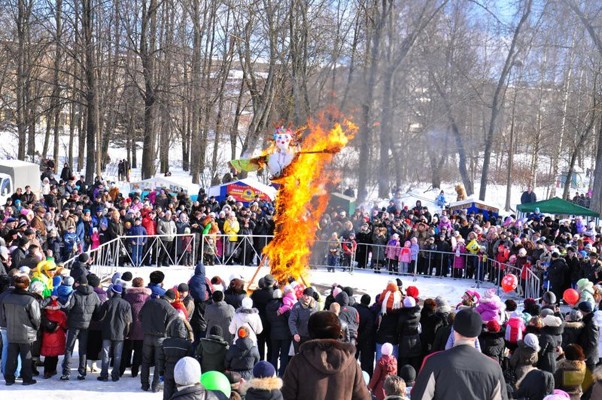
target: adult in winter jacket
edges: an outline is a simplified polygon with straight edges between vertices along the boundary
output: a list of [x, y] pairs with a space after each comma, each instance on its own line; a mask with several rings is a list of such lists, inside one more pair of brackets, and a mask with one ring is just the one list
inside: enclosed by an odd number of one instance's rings
[[311, 315], [316, 311], [316, 303], [313, 297], [313, 291], [308, 290], [311, 288], [306, 288], [301, 297], [291, 310], [288, 321], [289, 329], [293, 338], [293, 342], [295, 353], [298, 353], [300, 345], [309, 339], [308, 323]]
[[582, 347], [586, 358], [585, 360], [587, 369], [592, 374], [595, 366], [599, 360], [598, 348], [599, 334], [599, 327], [595, 324], [593, 309], [590, 302], [582, 302], [577, 306], [583, 315], [583, 320], [584, 326], [577, 343]]
[[185, 326], [184, 321], [180, 318], [176, 318], [170, 325], [167, 338], [163, 341], [162, 348], [162, 355], [161, 360], [162, 362], [161, 371], [163, 371], [164, 382], [163, 393], [163, 400], [169, 400], [176, 390], [176, 385], [174, 377], [174, 372], [175, 366], [179, 360], [187, 356], [192, 356], [193, 350], [192, 342], [186, 338], [188, 338], [187, 330]]
[[349, 296], [345, 291], [341, 291], [336, 297], [336, 302], [341, 306], [340, 310], [339, 317], [343, 323], [346, 323], [349, 331], [350, 341], [352, 344], [356, 344], [357, 339], [360, 320], [358, 311], [353, 307], [349, 306]]
[[177, 228], [175, 223], [172, 219], [171, 211], [165, 211], [164, 216], [160, 218], [157, 224], [157, 232], [161, 237], [161, 246], [159, 250], [158, 262], [158, 266], [170, 265], [175, 257], [174, 252], [174, 246], [175, 236], [177, 232]]
[[581, 386], [585, 378], [586, 369], [585, 362], [585, 356], [580, 346], [576, 344], [569, 344], [564, 351], [564, 358], [557, 363], [557, 368], [554, 375], [555, 381], [555, 387], [568, 393], [571, 399], [572, 400], [579, 400], [583, 392]]
[[568, 266], [564, 258], [560, 257], [557, 251], [552, 252], [551, 263], [547, 269], [547, 273], [548, 279], [550, 283], [551, 291], [555, 294], [557, 299], [561, 299], [564, 291], [566, 289], [569, 287], [569, 282], [567, 278], [568, 274]]
[[375, 342], [376, 324], [376, 313], [370, 308], [371, 296], [365, 293], [360, 299], [360, 303], [355, 305], [355, 307], [358, 312], [360, 320], [358, 331], [357, 351], [359, 352], [359, 360], [363, 371], [365, 371], [371, 376], [373, 371]]
[[247, 294], [244, 288], [244, 281], [239, 278], [232, 278], [228, 287], [224, 292], [225, 302], [231, 305], [236, 309], [240, 308], [242, 304], [242, 300], [247, 296]]
[[70, 275], [76, 282], [81, 275], [86, 276], [90, 273], [88, 267], [89, 269], [89, 262], [90, 258], [88, 253], [81, 253], [78, 257], [78, 259], [73, 262], [70, 272]]
[[199, 261], [195, 268], [194, 274], [189, 281], [188, 284], [190, 294], [194, 302], [194, 311], [191, 317], [191, 324], [195, 337], [195, 342], [198, 342], [203, 333], [207, 331], [208, 328], [205, 314], [208, 303], [212, 295], [211, 290], [211, 283], [207, 278], [204, 264]]
[[62, 373], [61, 380], [65, 381], [70, 379], [70, 360], [76, 340], [78, 340], [79, 345], [78, 350], [79, 353], [78, 380], [84, 380], [86, 376], [86, 362], [87, 356], [86, 351], [88, 335], [88, 331], [93, 315], [97, 315], [101, 304], [98, 296], [90, 285], [88, 285], [88, 279], [84, 276], [80, 276], [76, 283], [76, 287], [65, 308], [68, 314], [68, 331], [65, 355], [62, 365]]
[[398, 324], [398, 342], [399, 344], [398, 369], [405, 364], [409, 364], [413, 366], [415, 370], [419, 370], [420, 364], [420, 358], [422, 350], [422, 345], [420, 339], [420, 307], [416, 305], [414, 298], [407, 296], [403, 302], [404, 307], [401, 309]]
[[242, 302], [242, 306], [238, 309], [237, 309], [229, 326], [229, 332], [235, 336], [235, 341], [238, 337], [238, 329], [243, 326], [249, 328], [249, 339], [254, 343], [252, 344], [257, 345], [257, 335], [263, 331], [263, 326], [257, 309], [253, 307], [253, 302], [250, 297], [245, 297]]
[[36, 340], [37, 332], [40, 327], [41, 321], [41, 312], [39, 303], [31, 294], [27, 292], [30, 282], [29, 277], [20, 275], [15, 278], [15, 286], [14, 290], [3, 298], [3, 302], [0, 305], [3, 309], [0, 315], [1, 318], [0, 325], [6, 326], [7, 330], [8, 348], [6, 367], [4, 374], [6, 385], [10, 385], [14, 384], [16, 379], [15, 372], [17, 368], [17, 358], [21, 357], [21, 375], [24, 386], [37, 383], [33, 378], [32, 351], [32, 343]]
[[558, 356], [558, 349], [561, 348], [562, 340], [562, 334], [564, 326], [561, 319], [553, 315], [547, 315], [542, 320], [544, 327], [540, 330], [539, 343], [541, 349], [539, 355], [538, 368], [544, 371], [554, 374], [556, 369], [556, 360]]
[[420, 337], [422, 348], [422, 354], [426, 355], [431, 353], [433, 344], [437, 330], [444, 324], [444, 317], [436, 312], [437, 306], [435, 300], [431, 299], [426, 299], [422, 308], [420, 318], [421, 330]]
[[[271, 347], [269, 342], [270, 334], [270, 325], [266, 313], [266, 307], [269, 301], [273, 300], [273, 288], [275, 281], [274, 277], [270, 274], [269, 274], [260, 279], [261, 284], [258, 289], [250, 296], [253, 301], [253, 304], [258, 311], [262, 323], [263, 329], [261, 333], [257, 335], [257, 343], [259, 352], [261, 356], [262, 360], [267, 360], [271, 354]], [[267, 350], [267, 357], [266, 358], [266, 352]]]
[[283, 375], [289, 360], [289, 351], [292, 338], [288, 325], [289, 311], [282, 314], [277, 310], [283, 305], [282, 296], [282, 292], [279, 288], [273, 291], [273, 299], [266, 305], [266, 316], [271, 328], [270, 337], [271, 345], [271, 351], [269, 361], [273, 366], [279, 366], [279, 376]]
[[562, 334], [562, 347], [566, 352], [566, 347], [571, 344], [578, 343], [578, 340], [584, 327], [583, 318], [582, 313], [578, 310], [572, 310], [565, 318], [564, 330]]
[[361, 368], [354, 358], [355, 346], [349, 343], [344, 343], [339, 341], [342, 331], [340, 320], [335, 314], [329, 311], [319, 311], [311, 315], [308, 322], [308, 333], [311, 339], [301, 345], [299, 353], [290, 360], [284, 375], [282, 393], [284, 400], [328, 400], [332, 399], [343, 400], [369, 400], [371, 397], [362, 376]]
[[120, 373], [122, 375], [127, 367], [131, 365], [131, 371], [132, 377], [137, 377], [142, 360], [142, 354], [144, 334], [140, 318], [140, 312], [146, 301], [150, 298], [151, 290], [144, 287], [144, 282], [142, 278], [138, 277], [133, 279], [131, 288], [128, 288], [122, 298], [129, 303], [131, 307], [132, 318], [132, 322], [125, 340], [122, 355]]
[[108, 381], [108, 373], [110, 353], [112, 347], [113, 368], [111, 374], [111, 378], [113, 382], [119, 381], [120, 376], [121, 358], [123, 349], [124, 341], [132, 321], [131, 304], [122, 298], [123, 286], [118, 284], [112, 286], [111, 291], [113, 292], [111, 298], [102, 305], [100, 311], [102, 326], [102, 367], [100, 375], [98, 379], [102, 381]]
[[236, 311], [232, 306], [224, 301], [224, 293], [220, 291], [215, 291], [212, 295], [213, 302], [207, 305], [204, 316], [207, 324], [207, 330], [210, 331], [215, 326], [219, 326], [223, 332], [223, 338], [227, 343], [232, 344], [234, 340], [234, 334], [229, 333], [229, 327]]
[[534, 334], [528, 333], [524, 339], [518, 342], [518, 346], [511, 356], [509, 363], [513, 372], [514, 382], [509, 382], [510, 384], [514, 384], [524, 376], [532, 367], [537, 365], [538, 361], [538, 354], [540, 350], [538, 338]]
[[227, 370], [239, 372], [243, 379], [248, 380], [252, 379], [252, 371], [255, 364], [260, 361], [260, 358], [258, 350], [254, 342], [250, 338], [250, 329], [245, 326], [241, 326], [236, 333], [237, 338], [232, 346], [228, 350], [225, 357], [225, 366]]
[[482, 329], [482, 320], [479, 314], [472, 309], [463, 309], [458, 312], [454, 320], [453, 331], [455, 336], [454, 347], [447, 351], [432, 354], [425, 359], [412, 390], [412, 398], [424, 400], [433, 399], [449, 400], [480, 399], [507, 399], [507, 395], [504, 378], [499, 364], [480, 353], [473, 346]]
[[530, 367], [529, 369], [522, 379], [517, 382], [517, 389], [514, 394], [514, 397], [519, 399], [542, 400], [554, 391], [554, 376], [549, 372], [538, 369], [534, 367]]
[[201, 363], [202, 370], [207, 371], [215, 371], [224, 372], [225, 368], [225, 357], [229, 347], [229, 343], [224, 340], [222, 328], [216, 324], [209, 331], [209, 335], [206, 337], [201, 339], [195, 351], [195, 358]]
[[[142, 390], [147, 391], [151, 388], [153, 392], [159, 391], [159, 378], [161, 374], [162, 356], [162, 345], [167, 333], [168, 328], [171, 323], [178, 318], [178, 314], [171, 304], [175, 299], [175, 293], [170, 288], [162, 298], [154, 299], [149, 299], [143, 306], [140, 312], [140, 318], [144, 335], [142, 360], [141, 369], [141, 384]], [[152, 382], [149, 382], [151, 364], [155, 365]]]

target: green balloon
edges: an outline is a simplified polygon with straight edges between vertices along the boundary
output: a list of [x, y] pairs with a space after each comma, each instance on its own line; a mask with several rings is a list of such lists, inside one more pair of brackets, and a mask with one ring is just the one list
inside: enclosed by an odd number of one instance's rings
[[230, 383], [228, 379], [223, 373], [216, 371], [209, 371], [202, 374], [200, 378], [201, 383], [205, 389], [219, 391], [225, 394], [229, 398], [231, 394], [231, 387]]

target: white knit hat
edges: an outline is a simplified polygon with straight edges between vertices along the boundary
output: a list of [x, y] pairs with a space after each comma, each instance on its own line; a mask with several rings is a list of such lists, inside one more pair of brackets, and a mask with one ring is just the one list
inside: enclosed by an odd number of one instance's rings
[[541, 351], [540, 350], [540, 347], [539, 342], [537, 336], [531, 333], [527, 334], [526, 334], [523, 340], [524, 344], [537, 352]]
[[390, 343], [384, 343], [381, 348], [381, 351], [382, 355], [390, 356], [393, 352], [393, 345]]
[[247, 309], [251, 309], [253, 306], [253, 302], [251, 298], [249, 297], [245, 297], [242, 301], [242, 308]]
[[175, 364], [174, 370], [174, 380], [178, 386], [190, 386], [195, 384], [200, 383], [201, 371], [201, 367], [198, 361], [191, 357], [184, 357]]
[[407, 296], [403, 301], [403, 306], [406, 308], [412, 308], [416, 306], [416, 301], [413, 297]]

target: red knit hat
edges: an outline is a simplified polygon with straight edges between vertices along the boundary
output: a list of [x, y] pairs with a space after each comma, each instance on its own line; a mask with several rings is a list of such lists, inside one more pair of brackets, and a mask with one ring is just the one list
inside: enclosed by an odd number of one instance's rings
[[486, 327], [488, 332], [495, 333], [499, 332], [501, 328], [500, 325], [497, 320], [494, 319], [487, 322]]
[[419, 292], [418, 288], [414, 286], [408, 286], [406, 290], [407, 297], [408, 296], [412, 297], [416, 300], [418, 300]]

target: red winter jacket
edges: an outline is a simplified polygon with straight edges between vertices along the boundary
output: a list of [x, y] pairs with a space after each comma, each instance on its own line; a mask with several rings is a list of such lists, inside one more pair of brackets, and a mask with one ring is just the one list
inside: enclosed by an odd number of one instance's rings
[[377, 400], [382, 400], [386, 397], [383, 386], [386, 378], [390, 375], [397, 375], [397, 361], [395, 357], [391, 356], [383, 355], [378, 361], [373, 375], [368, 385], [368, 387]]
[[62, 310], [58, 310], [44, 309], [44, 319], [52, 323], [56, 324], [56, 330], [52, 332], [46, 329], [48, 324], [43, 323], [42, 326], [43, 331], [42, 338], [41, 355], [52, 357], [62, 355], [65, 353], [66, 342], [67, 316]]
[[142, 218], [142, 225], [145, 229], [148, 236], [155, 235], [156, 235], [157, 230], [156, 229], [157, 224], [148, 214]]

